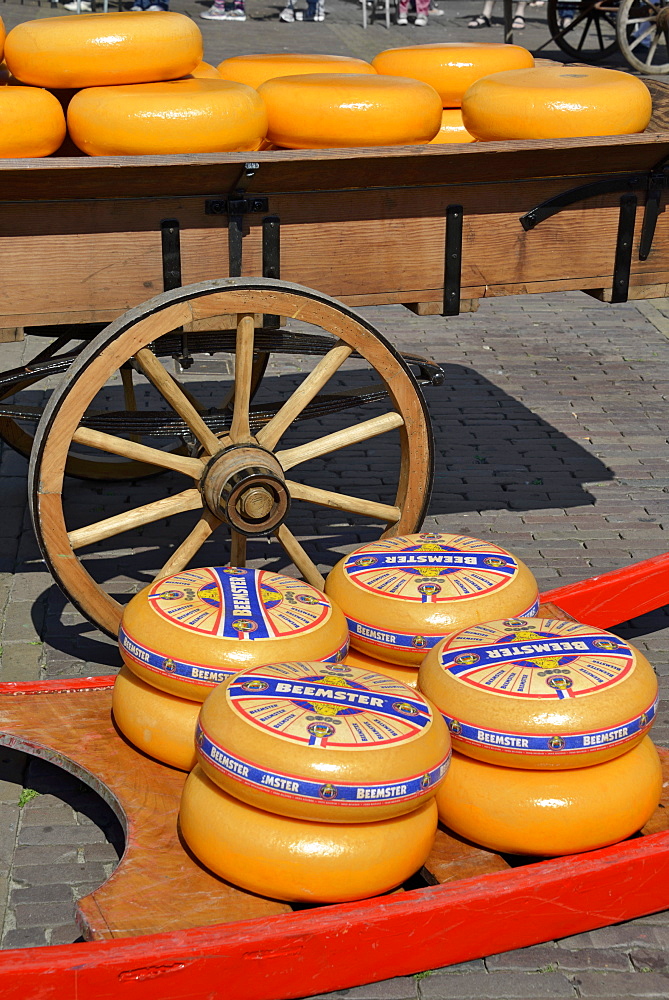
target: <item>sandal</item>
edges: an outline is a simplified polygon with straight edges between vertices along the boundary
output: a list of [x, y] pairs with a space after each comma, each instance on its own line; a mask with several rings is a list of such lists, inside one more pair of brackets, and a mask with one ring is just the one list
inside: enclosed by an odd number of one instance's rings
[[512, 27], [513, 30], [521, 30], [525, 29], [525, 20], [523, 16], [517, 15], [513, 18]]
[[468, 22], [468, 28], [473, 29], [481, 28], [486, 27], [491, 27], [491, 19], [482, 15], [478, 15]]

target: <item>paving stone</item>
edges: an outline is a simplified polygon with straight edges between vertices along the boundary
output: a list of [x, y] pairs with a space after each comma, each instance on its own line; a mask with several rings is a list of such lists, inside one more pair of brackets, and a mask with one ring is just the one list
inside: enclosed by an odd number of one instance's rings
[[19, 928], [11, 929], [2, 937], [2, 947], [6, 949], [21, 948], [25, 948], [43, 946], [47, 944], [46, 935], [46, 928], [35, 926], [37, 927]]
[[455, 976], [441, 973], [426, 977], [420, 981], [420, 995], [428, 1000], [496, 1000], [513, 1000], [530, 997], [537, 1000], [541, 998], [569, 998], [578, 996], [567, 977], [557, 972], [538, 973], [528, 974], [520, 972], [492, 972]]
[[645, 973], [586, 972], [575, 976], [573, 981], [577, 988], [581, 997], [629, 998], [636, 997], [661, 998], [665, 1000], [669, 993], [669, 975], [663, 975], [659, 973]]
[[629, 953], [632, 964], [637, 971], [644, 973], [652, 972], [665, 973], [669, 973], [669, 955], [664, 951], [655, 951], [647, 949], [637, 948], [632, 948]]
[[557, 971], [559, 951], [556, 944], [549, 944], [545, 945], [538, 945], [485, 958], [485, 966], [490, 972], [505, 971], [520, 971], [525, 970], [530, 972], [545, 971]]
[[597, 929], [589, 933], [590, 941], [593, 948], [601, 948], [629, 947], [630, 944], [649, 947], [660, 947], [664, 945], [658, 941], [656, 929], [639, 925], [623, 924]]
[[626, 972], [630, 971], [630, 961], [625, 950], [599, 949], [590, 949], [584, 948], [579, 950], [569, 951], [560, 947], [557, 953], [557, 959], [560, 971], [569, 972], [576, 972], [580, 970], [597, 971], [615, 971]]
[[12, 878], [17, 884], [34, 885], [40, 885], [50, 883], [62, 883], [76, 885], [83, 881], [96, 880], [100, 886], [106, 879], [108, 874], [102, 864], [88, 864], [84, 872], [84, 865], [75, 863], [50, 866], [37, 865], [23, 866], [15, 866], [12, 870]]
[[73, 900], [62, 902], [20, 903], [14, 907], [17, 928], [36, 927], [48, 927], [71, 922], [73, 918], [74, 906]]
[[87, 843], [105, 841], [104, 833], [95, 826], [66, 826], [48, 825], [46, 826], [24, 827], [20, 830], [18, 841], [21, 846], [38, 845], [53, 843], [59, 845], [81, 845]]
[[418, 984], [415, 977], [401, 977], [352, 988], [345, 994], [348, 1000], [414, 1000], [418, 994]]
[[2, 650], [2, 663], [0, 667], [0, 681], [31, 681], [39, 679], [43, 655], [43, 647], [41, 643], [35, 644], [29, 642], [16, 642], [4, 646]]

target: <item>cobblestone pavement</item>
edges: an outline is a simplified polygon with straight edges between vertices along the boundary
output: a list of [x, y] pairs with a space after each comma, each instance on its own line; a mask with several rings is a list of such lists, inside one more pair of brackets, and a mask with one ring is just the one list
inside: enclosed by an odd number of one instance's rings
[[[500, 542], [527, 561], [545, 590], [661, 553], [667, 550], [669, 299], [614, 307], [572, 294], [484, 300], [478, 312], [450, 320], [417, 317], [400, 307], [367, 308], [364, 313], [399, 349], [423, 354], [445, 365], [446, 384], [427, 393], [437, 450], [436, 482], [426, 526], [466, 532]], [[93, 792], [52, 765], [0, 748], [0, 940], [5, 949], [78, 941], [73, 902], [101, 883], [115, 866], [124, 840], [115, 817]], [[524, 1000], [548, 997], [666, 998], [669, 993], [669, 912], [470, 963], [330, 994], [354, 1000], [502, 998]], [[3, 515], [0, 522], [1, 681], [115, 674], [120, 661], [114, 644], [90, 626], [60, 594], [42, 564], [26, 511], [26, 460], [3, 445], [0, 450]], [[200, 22], [211, 62], [240, 51], [292, 50], [349, 53], [368, 58], [389, 45], [470, 37], [465, 21], [480, 9], [479, 0], [441, 0], [444, 16], [432, 18], [426, 30], [360, 26], [360, 5], [349, 0], [329, 0], [326, 24], [279, 25], [280, 0], [249, 0], [250, 21], [232, 26]], [[183, 528], [175, 520], [138, 530], [113, 564], [94, 548], [88, 565], [109, 590], [126, 601], [164, 560]], [[320, 487], [336, 489], [343, 479], [370, 497], [392, 496], [396, 452], [392, 442], [380, 439], [310, 465]], [[98, 519], [177, 489], [179, 480], [168, 476], [118, 486], [69, 481], [69, 512], [76, 524]], [[669, 618], [663, 608], [616, 629], [645, 650], [659, 673], [663, 700], [654, 734], [657, 743], [669, 745]], [[375, 534], [326, 511], [304, 513], [294, 527], [323, 569], [328, 569], [341, 552]], [[187, 378], [194, 391], [215, 398], [229, 369], [217, 358], [198, 365]], [[0, 3], [0, 12], [8, 27], [28, 18], [63, 13], [46, 5]], [[534, 48], [547, 37], [544, 8], [528, 8], [528, 28], [517, 40]], [[276, 393], [279, 374], [290, 385], [299, 374], [299, 358], [271, 362], [268, 384]], [[33, 343], [2, 345], [3, 368], [20, 364], [36, 352]], [[280, 553], [263, 545], [253, 551], [273, 568], [286, 568]], [[175, 0], [172, 7], [195, 15], [206, 0]], [[220, 549], [215, 541], [203, 550], [203, 561], [214, 560]], [[499, 21], [492, 33], [477, 33], [476, 38], [489, 41], [501, 34]], [[30, 397], [35, 406], [44, 403], [41, 385]], [[543, 54], [562, 58], [551, 46]]]

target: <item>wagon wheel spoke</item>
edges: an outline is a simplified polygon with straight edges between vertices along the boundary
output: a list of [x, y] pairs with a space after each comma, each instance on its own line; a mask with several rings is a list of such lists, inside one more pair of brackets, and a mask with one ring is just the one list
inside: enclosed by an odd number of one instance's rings
[[231, 531], [231, 542], [230, 565], [234, 567], [244, 567], [246, 563], [246, 557], [247, 541], [246, 536], [233, 529]]
[[195, 479], [199, 479], [204, 467], [202, 462], [198, 459], [161, 451], [134, 441], [82, 426], [76, 429], [72, 437], [72, 441], [102, 451], [141, 462], [182, 473]]
[[339, 449], [349, 445], [367, 440], [403, 425], [404, 421], [401, 415], [394, 411], [372, 418], [354, 426], [335, 432], [293, 448], [276, 452], [276, 457], [285, 471], [304, 462]]
[[157, 573], [154, 579], [159, 579], [167, 577], [184, 570], [201, 547], [222, 522], [209, 511], [205, 509], [200, 518], [192, 530]]
[[398, 507], [334, 492], [328, 491], [291, 481], [285, 481], [293, 499], [306, 501], [331, 508], [370, 517], [390, 523], [396, 523], [402, 514]]
[[265, 426], [258, 432], [257, 439], [262, 446], [270, 450], [274, 448], [287, 428], [299, 415], [353, 352], [353, 348], [339, 340], [336, 345], [323, 357], [312, 371], [302, 382]]
[[284, 523], [278, 529], [275, 534], [283, 548], [306, 581], [318, 589], [323, 590], [325, 583], [324, 578], [301, 544]]
[[200, 508], [203, 503], [198, 489], [191, 488], [176, 495], [158, 500], [75, 530], [68, 532], [68, 538], [73, 550], [83, 547], [143, 525], [190, 510]]
[[652, 42], [650, 47], [648, 53], [645, 65], [650, 69], [652, 65], [653, 58], [657, 50], [659, 39], [657, 35], [656, 35]]
[[235, 362], [235, 388], [232, 423], [229, 436], [232, 444], [249, 443], [252, 439], [249, 418], [253, 372], [253, 351], [255, 332], [253, 314], [239, 314], [237, 318], [237, 328]]
[[217, 453], [221, 447], [220, 441], [209, 428], [197, 410], [187, 397], [180, 386], [171, 377], [160, 362], [149, 348], [142, 348], [135, 354], [135, 360], [148, 379], [185, 422], [208, 454], [212, 455]]
[[636, 36], [632, 42], [630, 42], [629, 47], [632, 51], [646, 39], [654, 30], [653, 26], [650, 26], [642, 33]]
[[206, 408], [184, 384], [180, 382], [173, 374], [169, 373], [172, 380], [193, 406], [196, 411], [200, 414], [206, 412]]

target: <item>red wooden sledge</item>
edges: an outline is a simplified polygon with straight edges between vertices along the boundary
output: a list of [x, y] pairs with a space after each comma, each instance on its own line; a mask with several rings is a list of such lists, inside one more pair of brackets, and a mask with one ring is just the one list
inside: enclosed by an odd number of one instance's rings
[[[89, 943], [0, 953], [0, 995], [4, 999], [182, 1000], [239, 997], [248, 1000], [287, 1000], [422, 971], [597, 928], [662, 909], [669, 905], [669, 796], [643, 830], [643, 836], [594, 852], [511, 868], [506, 859], [439, 831], [434, 851], [417, 879], [393, 894], [360, 902], [291, 911], [285, 904], [244, 893], [207, 873], [179, 844], [175, 812], [184, 775], [136, 753], [114, 732], [109, 716], [111, 678], [0, 685], [0, 742], [59, 763], [104, 794], [127, 829], [126, 854], [109, 881], [80, 902], [78, 916]], [[590, 624], [606, 627], [662, 605], [669, 594], [666, 555], [544, 595], [543, 614], [564, 617], [548, 600]], [[664, 769], [669, 775], [669, 753], [662, 752]]]

